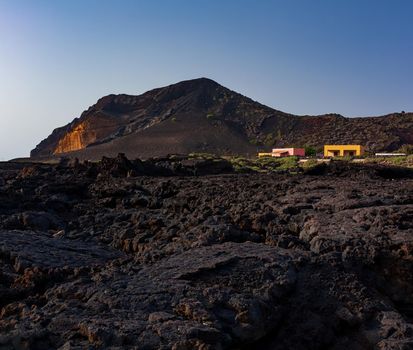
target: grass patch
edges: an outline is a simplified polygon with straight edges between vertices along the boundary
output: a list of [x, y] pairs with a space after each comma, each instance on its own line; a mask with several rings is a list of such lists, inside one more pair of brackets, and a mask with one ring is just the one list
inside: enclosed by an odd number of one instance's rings
[[302, 168], [306, 169], [310, 169], [318, 165], [320, 163], [315, 159], [309, 159], [308, 161], [301, 163]]
[[339, 157], [332, 157], [331, 160], [334, 161], [342, 161], [349, 162], [353, 160], [355, 158], [352, 156], [341, 156]]
[[292, 171], [299, 170], [298, 161], [298, 157], [287, 157], [283, 158], [267, 157], [262, 157], [254, 159], [249, 159], [241, 157], [231, 157], [227, 159], [231, 162], [231, 163], [237, 172], [263, 172], [261, 173], [269, 172], [286, 171], [284, 170]]
[[395, 156], [397, 157], [392, 157], [388, 159], [392, 164], [400, 166], [408, 165], [409, 163], [409, 157], [411, 162], [412, 160], [413, 162], [413, 156]]
[[296, 169], [298, 168], [298, 157], [292, 156], [294, 157], [285, 157], [279, 158], [279, 168], [283, 170]]
[[383, 157], [373, 157], [365, 158], [365, 162], [368, 163], [380, 164], [404, 167], [413, 167], [413, 155], [408, 155], [406, 156], [399, 156], [391, 157], [393, 156]]
[[210, 160], [220, 158], [216, 156], [216, 155], [208, 153], [194, 153], [196, 152], [188, 154], [188, 158], [191, 159], [202, 159], [206, 160], [206, 159]]

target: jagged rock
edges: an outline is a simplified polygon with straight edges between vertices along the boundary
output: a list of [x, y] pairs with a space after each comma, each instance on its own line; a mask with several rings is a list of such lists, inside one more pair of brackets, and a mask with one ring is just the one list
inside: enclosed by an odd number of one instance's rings
[[[412, 347], [413, 271], [413, 181], [409, 171], [397, 172], [377, 166], [362, 166], [334, 162], [317, 173], [292, 175], [287, 173], [253, 174], [226, 173], [229, 168], [208, 168], [202, 160], [192, 160], [184, 156], [138, 161], [129, 160], [122, 156], [97, 163], [42, 165], [0, 165], [0, 178], [7, 178], [7, 182], [0, 190], [0, 348], [42, 349], [46, 348], [177, 349], [408, 349]], [[221, 169], [226, 174], [194, 176], [197, 164], [202, 164], [202, 174], [212, 174]]]
[[31, 228], [36, 230], [45, 231], [52, 229], [58, 230], [64, 228], [64, 224], [56, 217], [46, 212], [23, 212], [21, 215], [22, 226], [27, 228]]
[[22, 231], [0, 231], [0, 251], [2, 255], [7, 257], [8, 262], [13, 265], [17, 272], [22, 272], [26, 268], [41, 270], [65, 268], [72, 269], [83, 267], [91, 267], [95, 265], [99, 266], [106, 262], [122, 256], [123, 254], [96, 244], [64, 239], [56, 236], [38, 232]]

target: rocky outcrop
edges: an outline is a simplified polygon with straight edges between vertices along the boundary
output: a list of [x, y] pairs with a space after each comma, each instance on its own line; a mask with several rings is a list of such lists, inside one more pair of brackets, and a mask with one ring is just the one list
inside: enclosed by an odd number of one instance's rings
[[85, 127], [85, 123], [81, 123], [66, 134], [64, 136], [62, 139], [60, 139], [55, 150], [54, 149], [54, 154], [69, 152], [82, 149], [86, 147], [89, 144], [96, 141], [96, 133], [91, 130], [90, 131]]
[[47, 271], [51, 269], [55, 270], [60, 269], [73, 269], [83, 267], [92, 268], [94, 265], [99, 266], [106, 262], [122, 256], [123, 254], [103, 246], [96, 244], [86, 244], [82, 241], [65, 239], [60, 236], [64, 236], [64, 231], [58, 231], [53, 234], [48, 234], [37, 231], [24, 231], [14, 230], [12, 231], [0, 231], [0, 237], [1, 241], [0, 250], [0, 254], [4, 256], [13, 267], [15, 271], [23, 273], [27, 269], [31, 269]]
[[257, 149], [267, 150], [274, 146], [308, 145], [319, 148], [326, 144], [343, 143], [362, 144], [372, 151], [397, 149], [404, 144], [413, 144], [413, 113], [403, 113], [371, 118], [345, 118], [341, 115], [333, 114], [318, 116], [296, 116], [272, 109], [226, 88], [209, 79], [202, 78], [182, 82], [162, 88], [149, 91], [140, 96], [124, 95], [109, 95], [102, 98], [71, 123], [54, 131], [31, 152], [31, 157], [38, 158], [64, 154], [81, 159], [97, 160], [104, 156], [115, 156], [119, 153], [123, 153], [132, 158], [146, 158], [171, 154], [187, 154], [193, 152], [206, 152], [221, 155], [248, 155], [257, 154]]
[[83, 149], [96, 142], [103, 140], [111, 135], [121, 128], [123, 123], [121, 118], [114, 118], [108, 115], [101, 113], [89, 117], [77, 123], [59, 140], [56, 147], [53, 152], [53, 154], [58, 154], [70, 152]]
[[413, 259], [413, 172], [375, 166], [367, 166], [337, 162], [308, 173], [236, 174], [233, 169], [221, 173], [205, 160], [174, 159], [130, 160], [121, 155], [114, 159], [105, 158], [99, 163], [63, 161], [58, 165], [0, 164], [0, 288], [0, 347], [27, 349], [123, 348], [128, 349], [410, 349], [413, 345]]

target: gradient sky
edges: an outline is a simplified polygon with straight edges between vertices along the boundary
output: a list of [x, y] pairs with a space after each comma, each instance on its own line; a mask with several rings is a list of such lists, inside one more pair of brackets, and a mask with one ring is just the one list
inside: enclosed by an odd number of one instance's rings
[[413, 0], [149, 0], [144, 1], [134, 0], [0, 0], [0, 160], [29, 155], [30, 150], [56, 127], [66, 124], [102, 96], [111, 93], [140, 94], [150, 89], [193, 78], [205, 76], [269, 106], [294, 114], [319, 114], [334, 112], [349, 116], [380, 115], [400, 110], [413, 111]]

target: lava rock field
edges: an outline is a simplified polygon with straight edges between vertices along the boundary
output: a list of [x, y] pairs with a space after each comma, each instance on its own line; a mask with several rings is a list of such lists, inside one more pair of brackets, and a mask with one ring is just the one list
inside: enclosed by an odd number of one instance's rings
[[235, 173], [226, 162], [201, 163], [186, 161], [171, 164], [168, 160], [148, 161], [129, 161], [122, 156], [95, 163], [70, 161], [55, 165], [10, 163], [0, 163], [0, 349], [356, 349], [413, 349], [413, 177], [410, 171], [340, 162], [301, 173]]

